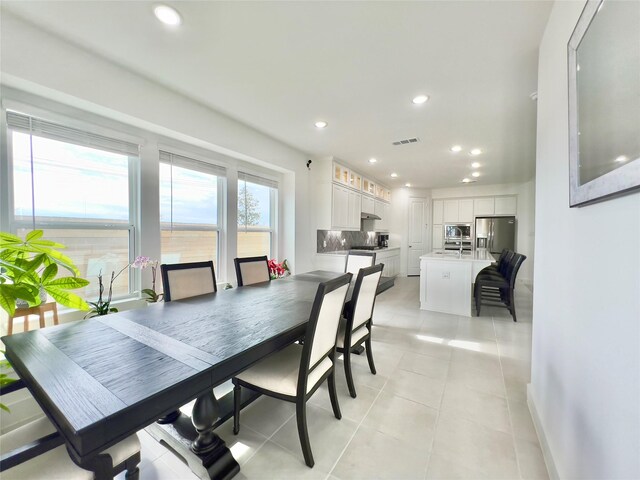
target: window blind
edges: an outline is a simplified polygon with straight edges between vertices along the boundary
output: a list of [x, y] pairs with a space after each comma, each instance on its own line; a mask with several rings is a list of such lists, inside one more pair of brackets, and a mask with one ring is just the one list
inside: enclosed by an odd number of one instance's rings
[[9, 128], [13, 130], [61, 141], [72, 143], [82, 146], [108, 151], [129, 156], [139, 156], [139, 145], [133, 143], [96, 134], [54, 123], [43, 119], [12, 111], [7, 111], [7, 123]]
[[238, 177], [239, 181], [244, 181], [276, 189], [278, 188], [278, 182], [273, 180], [251, 174], [242, 172], [238, 172]]
[[161, 162], [203, 172], [222, 177], [226, 177], [226, 168], [221, 166], [204, 162], [180, 155], [160, 150], [160, 160]]

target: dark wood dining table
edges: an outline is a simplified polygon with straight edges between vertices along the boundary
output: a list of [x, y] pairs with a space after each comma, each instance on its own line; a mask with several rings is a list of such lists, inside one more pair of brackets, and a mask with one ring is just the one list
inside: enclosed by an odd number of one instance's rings
[[304, 334], [318, 284], [342, 274], [334, 272], [315, 271], [264, 283], [171, 302], [153, 304], [144, 308], [3, 337], [7, 358], [63, 438], [72, 459], [79, 465], [96, 471], [98, 476], [106, 476], [102, 451], [160, 419], [172, 423], [180, 406], [196, 399], [191, 420], [195, 427], [190, 448], [199, 458], [211, 478], [231, 478], [240, 469], [223, 442], [213, 431], [221, 411], [212, 389], [267, 355], [301, 338]]

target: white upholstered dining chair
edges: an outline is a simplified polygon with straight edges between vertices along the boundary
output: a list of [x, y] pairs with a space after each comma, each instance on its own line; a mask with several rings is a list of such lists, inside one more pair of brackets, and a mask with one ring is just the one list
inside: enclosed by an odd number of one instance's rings
[[345, 270], [346, 273], [351, 273], [355, 277], [358, 273], [360, 269], [364, 268], [369, 267], [375, 264], [376, 256], [376, 252], [364, 251], [358, 251], [350, 250], [347, 255], [346, 259]]
[[217, 288], [215, 277], [214, 266], [212, 261], [206, 261], [204, 262], [198, 262], [175, 264], [162, 264], [161, 268], [164, 296], [165, 301], [177, 300], [216, 292]]
[[320, 284], [315, 297], [306, 331], [304, 345], [294, 343], [268, 356], [234, 377], [234, 433], [239, 433], [241, 386], [272, 397], [295, 403], [298, 432], [305, 461], [308, 467], [313, 467], [314, 461], [309, 440], [306, 418], [306, 402], [327, 378], [330, 398], [334, 415], [340, 420], [341, 414], [336, 393], [334, 363], [336, 339], [338, 327], [352, 275], [347, 273], [337, 278]]
[[271, 280], [267, 256], [259, 256], [253, 257], [235, 258], [234, 261], [238, 287], [257, 283], [266, 282]]
[[[96, 477], [94, 472], [82, 468], [75, 464], [69, 456], [62, 439], [44, 413], [41, 410], [35, 418], [31, 418], [24, 424], [0, 436], [0, 478], [6, 480], [92, 480]], [[110, 456], [112, 475], [114, 476], [126, 470], [125, 479], [130, 480], [139, 479], [140, 442], [135, 433], [100, 454]], [[25, 387], [21, 381], [3, 387], [0, 391], [0, 395], [4, 396]], [[17, 411], [11, 415], [20, 415]]]
[[355, 282], [353, 293], [344, 317], [340, 322], [337, 340], [337, 349], [343, 353], [345, 373], [349, 391], [351, 397], [356, 398], [356, 392], [351, 369], [351, 353], [354, 348], [364, 343], [368, 361], [371, 373], [375, 375], [376, 371], [371, 346], [371, 336], [372, 318], [378, 286], [382, 275], [384, 264], [379, 264], [360, 269]]

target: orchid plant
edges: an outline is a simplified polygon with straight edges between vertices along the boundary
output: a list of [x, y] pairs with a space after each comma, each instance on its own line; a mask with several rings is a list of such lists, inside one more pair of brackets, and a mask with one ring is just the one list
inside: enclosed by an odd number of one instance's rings
[[163, 297], [163, 293], [156, 293], [156, 279], [159, 262], [158, 260], [152, 260], [148, 257], [144, 256], [138, 256], [132, 265], [135, 268], [144, 269], [150, 266], [152, 274], [152, 289], [142, 289], [141, 293], [145, 294], [146, 296], [145, 300], [149, 303], [155, 303], [161, 301]]
[[118, 273], [112, 272], [109, 287], [107, 298], [103, 300], [104, 286], [102, 272], [98, 275], [99, 285], [99, 297], [97, 302], [89, 302], [92, 308], [84, 318], [91, 318], [118, 312], [117, 308], [111, 306], [112, 298], [113, 284], [120, 274], [121, 274], [130, 267], [141, 269], [141, 270], [150, 266], [152, 270], [152, 289], [143, 289], [142, 292], [148, 297], [144, 299], [151, 304], [162, 300], [163, 294], [159, 294], [155, 292], [157, 269], [159, 264], [158, 260], [152, 260], [148, 257], [144, 256], [138, 256], [134, 261], [128, 264], [122, 269]]
[[84, 318], [92, 318], [98, 316], [102, 316], [118, 312], [117, 308], [111, 306], [112, 299], [113, 285], [114, 281], [132, 264], [128, 264], [116, 274], [113, 270], [112, 270], [109, 286], [108, 294], [106, 300], [103, 300], [104, 289], [105, 289], [103, 281], [102, 271], [98, 274], [99, 288], [99, 297], [97, 302], [89, 302], [91, 309], [85, 316]]

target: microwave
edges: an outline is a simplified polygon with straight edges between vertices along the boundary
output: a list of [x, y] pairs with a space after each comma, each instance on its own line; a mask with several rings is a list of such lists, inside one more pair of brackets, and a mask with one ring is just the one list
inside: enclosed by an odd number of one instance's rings
[[445, 240], [450, 239], [460, 239], [461, 235], [460, 234], [462, 231], [462, 240], [471, 240], [472, 233], [471, 230], [471, 224], [446, 224], [445, 227]]

